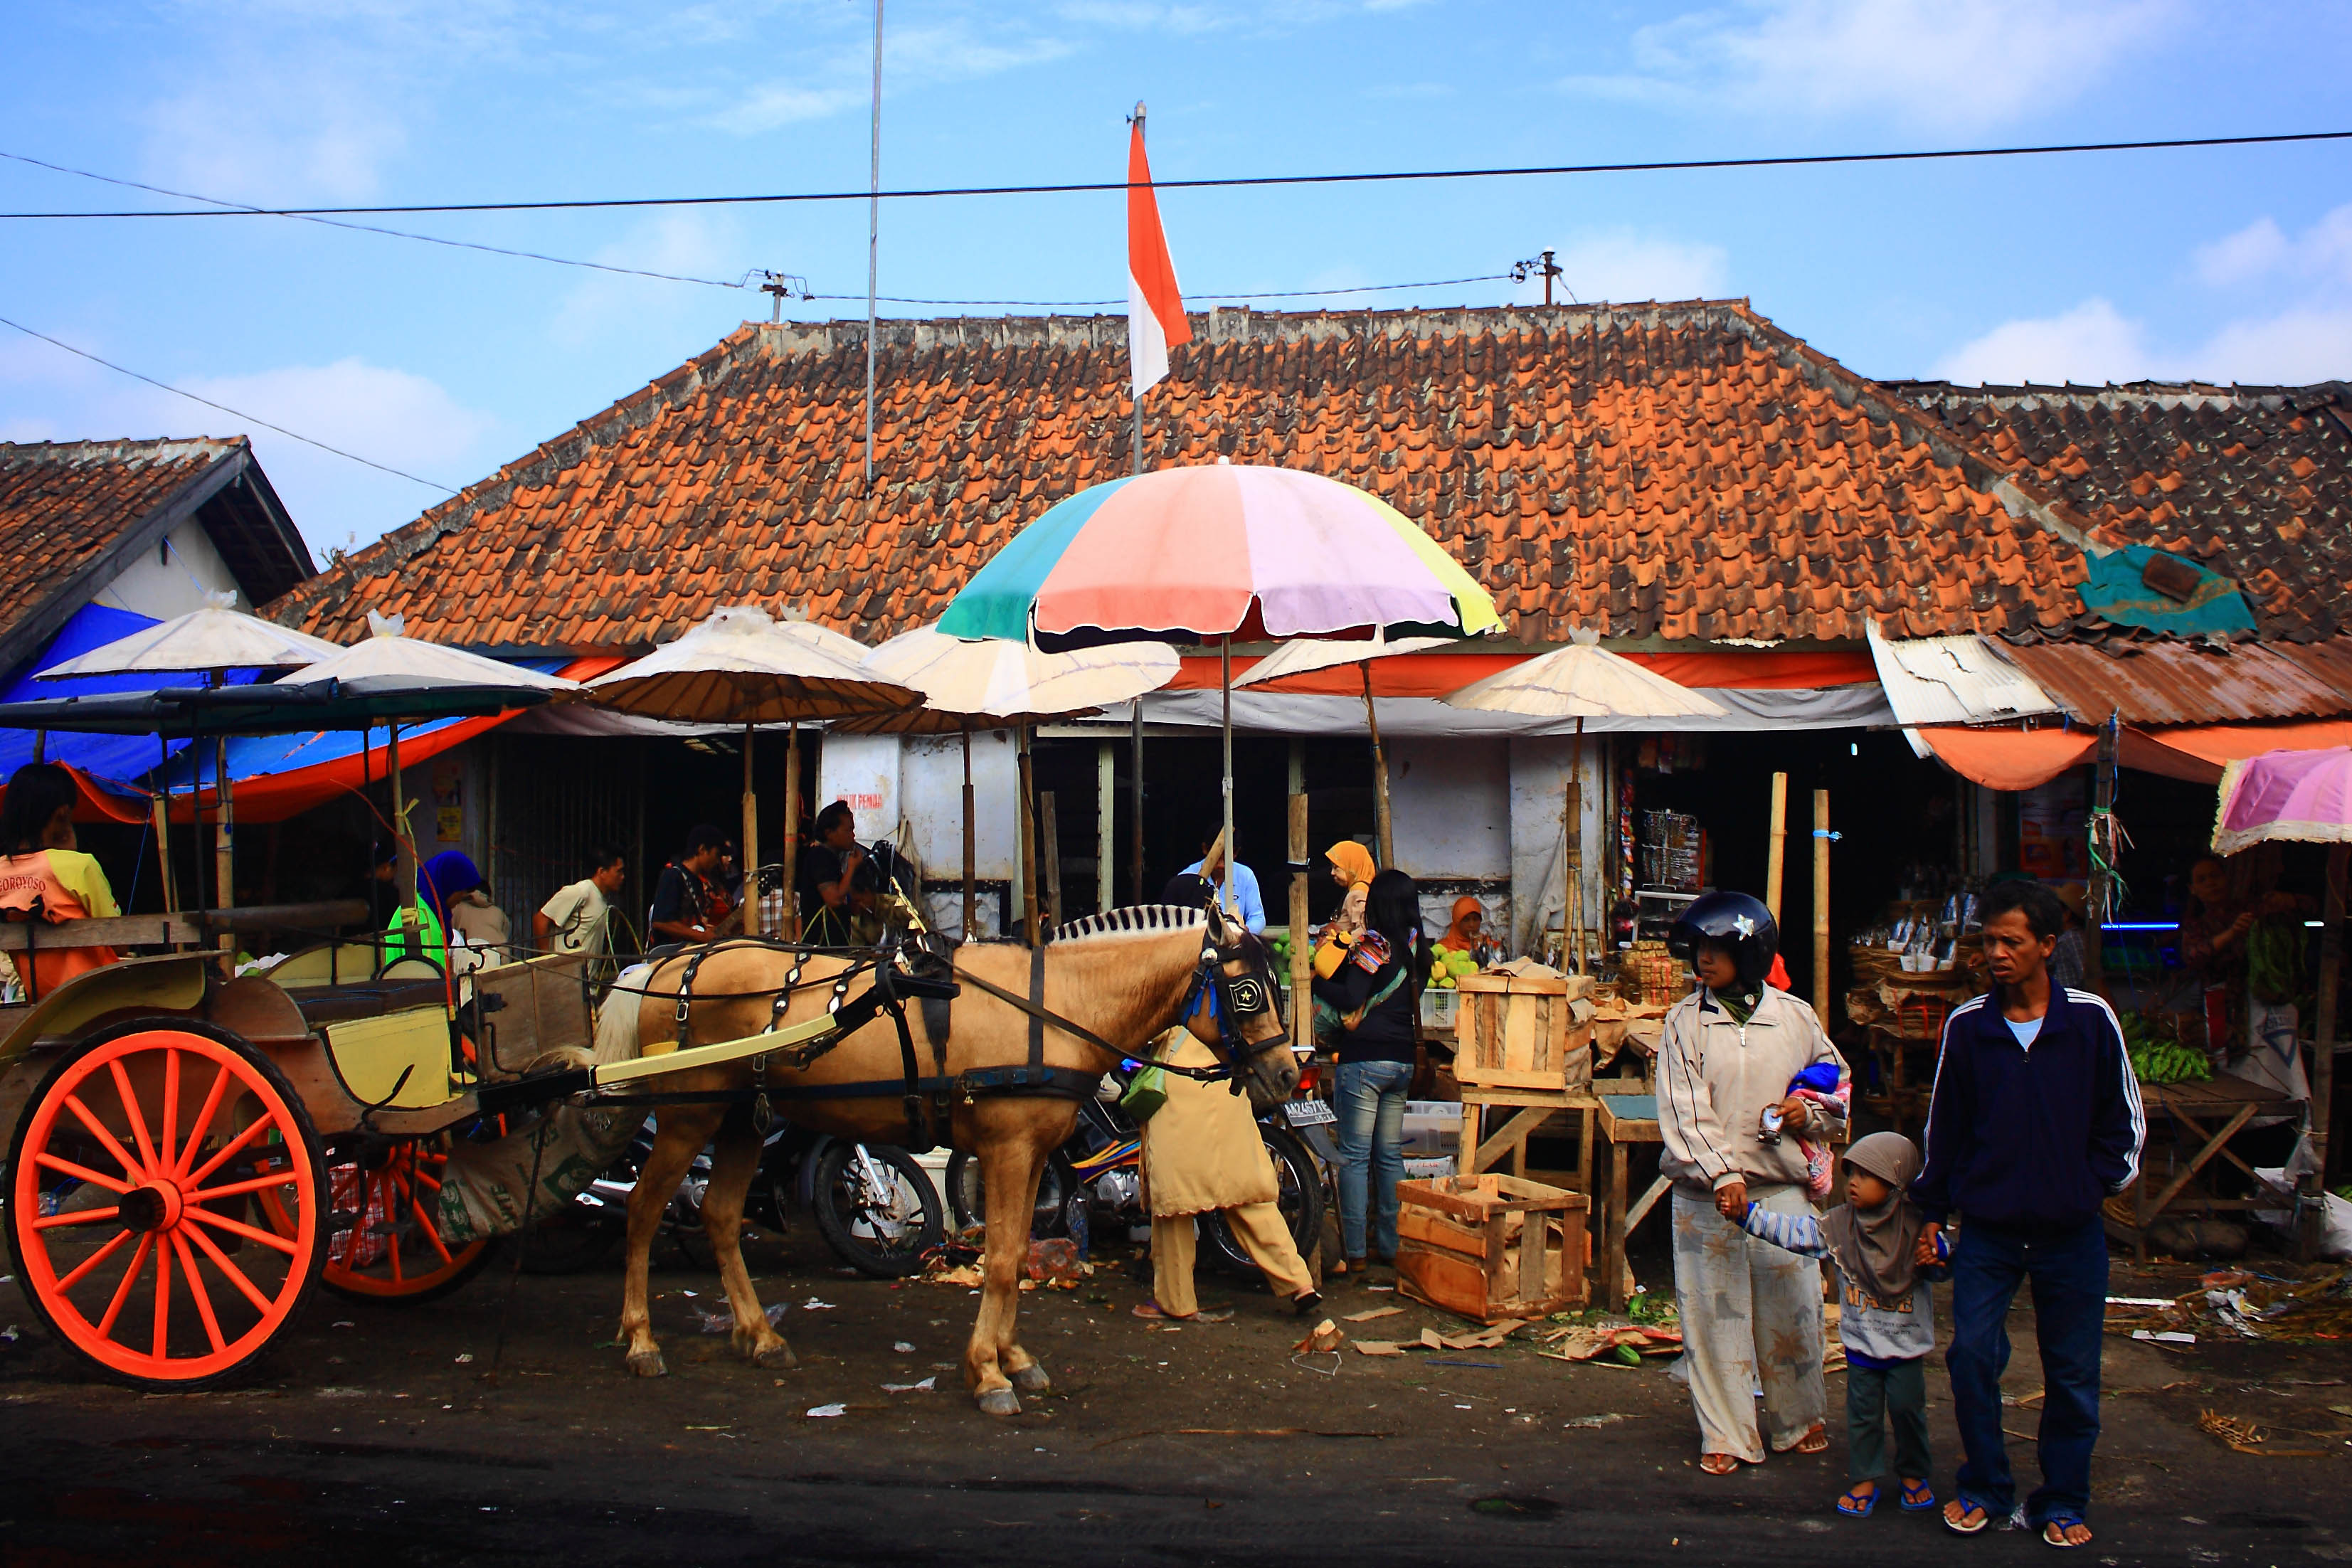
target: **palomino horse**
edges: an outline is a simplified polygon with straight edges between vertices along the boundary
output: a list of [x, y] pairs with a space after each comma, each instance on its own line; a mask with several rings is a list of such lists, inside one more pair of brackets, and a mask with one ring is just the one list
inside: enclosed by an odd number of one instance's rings
[[[744, 1103], [758, 1086], [797, 1124], [852, 1140], [893, 1143], [908, 1139], [909, 1109], [903, 1089], [910, 1061], [930, 1080], [958, 1080], [957, 1093], [924, 1092], [924, 1114], [950, 1110], [940, 1136], [980, 1158], [986, 1207], [984, 1292], [963, 1365], [981, 1410], [1003, 1416], [1020, 1411], [1016, 1390], [1041, 1394], [1051, 1387], [1046, 1372], [1015, 1338], [1019, 1289], [1035, 1196], [1047, 1157], [1073, 1131], [1078, 1093], [1090, 1093], [1102, 1074], [1179, 1022], [1233, 1058], [1232, 1069], [1261, 1099], [1286, 1099], [1298, 1082], [1262, 943], [1221, 912], [1158, 905], [1116, 910], [1068, 925], [1040, 954], [1013, 944], [966, 945], [954, 953], [962, 993], [950, 1003], [905, 1008], [908, 1041], [887, 1015], [866, 1025], [802, 1068], [744, 1060], [683, 1070], [646, 1081], [659, 1104], [656, 1141], [631, 1194], [623, 1327], [630, 1371], [648, 1377], [667, 1371], [646, 1310], [648, 1258], [665, 1204], [705, 1144], [716, 1145], [703, 1215], [733, 1320], [736, 1349], [762, 1367], [794, 1365], [791, 1347], [769, 1324], [740, 1256], [740, 1215], [762, 1141]], [[849, 959], [746, 943], [702, 949], [687, 984], [690, 954], [665, 961], [646, 978], [636, 1021], [641, 1041], [678, 1038], [679, 990], [688, 991], [688, 1044], [739, 1039], [816, 1017], [834, 999]], [[1097, 1037], [1100, 1045], [1035, 1018], [987, 988], [1034, 1000], [1041, 976], [1043, 1011]], [[1033, 1071], [1042, 1026], [1042, 1059], [1063, 1092], [1007, 1088], [1005, 1080]], [[870, 972], [854, 977], [845, 994], [853, 999], [874, 982]], [[944, 1017], [947, 1038], [940, 1051], [930, 1027]]]

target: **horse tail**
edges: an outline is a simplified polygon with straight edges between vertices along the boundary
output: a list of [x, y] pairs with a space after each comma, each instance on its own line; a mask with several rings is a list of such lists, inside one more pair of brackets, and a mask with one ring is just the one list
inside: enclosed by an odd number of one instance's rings
[[598, 1012], [593, 1060], [600, 1065], [636, 1059], [641, 1053], [639, 1020], [644, 992], [656, 966], [647, 962], [629, 967], [618, 976]]

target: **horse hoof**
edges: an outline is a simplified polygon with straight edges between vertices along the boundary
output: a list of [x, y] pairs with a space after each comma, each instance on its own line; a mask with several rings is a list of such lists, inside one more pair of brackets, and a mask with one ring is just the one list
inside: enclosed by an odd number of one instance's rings
[[667, 1367], [661, 1353], [656, 1350], [631, 1352], [626, 1358], [626, 1368], [634, 1374], [640, 1377], [659, 1377], [667, 1375]]
[[781, 1342], [768, 1349], [759, 1352], [753, 1356], [754, 1363], [764, 1370], [795, 1370], [799, 1363], [796, 1355], [788, 1343]]
[[1015, 1389], [1024, 1394], [1042, 1395], [1051, 1392], [1050, 1377], [1042, 1364], [1033, 1363], [1031, 1365], [1011, 1373], [1011, 1380]]
[[976, 1396], [976, 1403], [981, 1412], [993, 1416], [1007, 1417], [1020, 1415], [1021, 1407], [1018, 1396], [1011, 1387], [983, 1391]]

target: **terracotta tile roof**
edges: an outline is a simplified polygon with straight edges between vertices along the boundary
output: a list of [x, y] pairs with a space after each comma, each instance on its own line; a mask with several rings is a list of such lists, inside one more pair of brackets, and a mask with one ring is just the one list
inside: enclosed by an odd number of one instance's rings
[[2303, 641], [2352, 632], [2352, 392], [2338, 383], [2305, 387], [2239, 387], [2147, 383], [2114, 386], [1956, 387], [1937, 382], [1895, 385], [2005, 466], [2024, 466], [2055, 496], [2098, 521], [2092, 536], [2099, 543], [2155, 546], [2193, 560], [2237, 581], [2255, 607], [2263, 637]]
[[[1147, 403], [1147, 444], [1154, 464], [1231, 458], [1309, 468], [1365, 486], [1419, 521], [1490, 588], [1518, 637], [1555, 643], [1581, 625], [1620, 639], [1857, 639], [1874, 616], [1895, 637], [1960, 632], [2060, 635], [2082, 618], [2081, 517], [2000, 472], [1922, 410], [1840, 367], [1737, 301], [1685, 304], [1273, 315], [1213, 310]], [[889, 321], [880, 359], [876, 496], [860, 496], [863, 323], [747, 325], [709, 352], [530, 454], [280, 601], [271, 613], [329, 637], [354, 634], [370, 607], [404, 612], [412, 632], [478, 647], [582, 649], [645, 647], [729, 602], [796, 602], [821, 622], [867, 641], [935, 617], [979, 563], [1054, 500], [1131, 469], [1123, 317]]]

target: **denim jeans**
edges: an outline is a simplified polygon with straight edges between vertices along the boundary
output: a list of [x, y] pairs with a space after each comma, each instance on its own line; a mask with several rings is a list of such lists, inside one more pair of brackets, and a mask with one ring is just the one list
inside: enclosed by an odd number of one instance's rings
[[1343, 1250], [1353, 1261], [1371, 1255], [1392, 1259], [1397, 1248], [1398, 1184], [1402, 1178], [1402, 1122], [1413, 1066], [1403, 1062], [1371, 1060], [1339, 1064], [1337, 1083], [1337, 1142], [1340, 1158], [1339, 1186]]
[[2038, 1528], [2057, 1510], [2080, 1515], [2088, 1504], [2091, 1455], [2100, 1428], [2098, 1404], [2109, 1259], [2103, 1225], [2095, 1218], [2072, 1230], [2039, 1231], [1964, 1221], [1952, 1260], [1953, 1336], [1947, 1356], [1964, 1458], [1958, 1478], [1959, 1493], [1999, 1521], [2015, 1509], [2015, 1489], [2001, 1428], [2000, 1378], [2011, 1352], [2004, 1321], [2020, 1284], [2030, 1282], [2046, 1395], [2037, 1435], [2042, 1484], [2026, 1500], [2027, 1522]]

